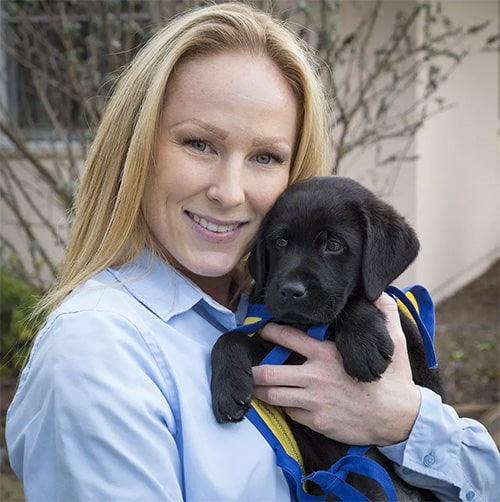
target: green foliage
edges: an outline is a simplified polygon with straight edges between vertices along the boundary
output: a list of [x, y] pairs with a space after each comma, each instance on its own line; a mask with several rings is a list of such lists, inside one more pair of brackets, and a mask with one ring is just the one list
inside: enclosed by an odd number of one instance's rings
[[451, 360], [459, 362], [460, 361], [464, 361], [468, 359], [468, 355], [465, 351], [461, 349], [457, 349], [457, 350], [452, 351], [449, 356]]
[[40, 324], [40, 320], [29, 318], [37, 299], [37, 294], [36, 290], [4, 269], [0, 269], [0, 376], [16, 376], [22, 367], [30, 349], [30, 342]]

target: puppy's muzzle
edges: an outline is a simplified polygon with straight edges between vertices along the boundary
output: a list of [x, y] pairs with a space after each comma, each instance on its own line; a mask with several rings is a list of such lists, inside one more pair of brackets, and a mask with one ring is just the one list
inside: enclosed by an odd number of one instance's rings
[[284, 302], [292, 305], [299, 302], [307, 301], [308, 293], [307, 289], [304, 283], [300, 281], [287, 281], [278, 285], [278, 292], [280, 299]]

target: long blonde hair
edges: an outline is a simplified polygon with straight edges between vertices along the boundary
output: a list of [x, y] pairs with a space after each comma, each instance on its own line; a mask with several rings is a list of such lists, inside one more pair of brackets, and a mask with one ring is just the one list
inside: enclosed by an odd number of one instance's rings
[[110, 100], [89, 153], [85, 170], [76, 199], [72, 232], [58, 280], [40, 306], [47, 313], [56, 308], [72, 290], [91, 276], [109, 267], [131, 262], [145, 247], [155, 253], [155, 244], [140, 209], [147, 174], [153, 163], [157, 131], [166, 88], [173, 70], [183, 61], [232, 49], [265, 54], [276, 64], [296, 95], [301, 110], [299, 136], [289, 182], [327, 173], [329, 166], [328, 108], [316, 65], [306, 46], [291, 30], [265, 13], [240, 3], [225, 3], [190, 11], [178, 17], [158, 32], [139, 52], [123, 74]]

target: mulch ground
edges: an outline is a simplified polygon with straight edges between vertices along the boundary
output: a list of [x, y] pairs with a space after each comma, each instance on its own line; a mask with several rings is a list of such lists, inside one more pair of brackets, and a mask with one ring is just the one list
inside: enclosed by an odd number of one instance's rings
[[500, 261], [497, 261], [493, 266], [477, 279], [454, 295], [440, 303], [436, 309], [436, 334], [435, 342], [438, 355], [440, 371], [446, 386], [449, 402], [455, 405], [498, 405], [500, 401]]

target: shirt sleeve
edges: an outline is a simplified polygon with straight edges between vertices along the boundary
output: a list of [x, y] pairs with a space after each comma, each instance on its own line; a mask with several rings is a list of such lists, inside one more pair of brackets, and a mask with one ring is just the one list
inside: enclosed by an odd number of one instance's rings
[[380, 448], [381, 452], [395, 463], [395, 468], [399, 476], [412, 485], [426, 488], [432, 491], [442, 500], [456, 500], [489, 502], [498, 498], [498, 479], [500, 475], [500, 454], [493, 440], [483, 425], [472, 419], [460, 418], [452, 407], [442, 403], [440, 396], [426, 388], [420, 388], [422, 398], [420, 411], [408, 440], [399, 444]]
[[41, 333], [20, 382], [19, 388], [8, 413], [6, 434], [11, 465], [23, 483], [27, 502], [35, 500], [72, 501], [182, 500], [182, 479], [179, 454], [176, 442], [176, 421], [169, 404], [168, 385], [164, 372], [160, 371], [151, 347], [136, 327], [121, 315], [108, 312], [88, 311], [60, 315]]

